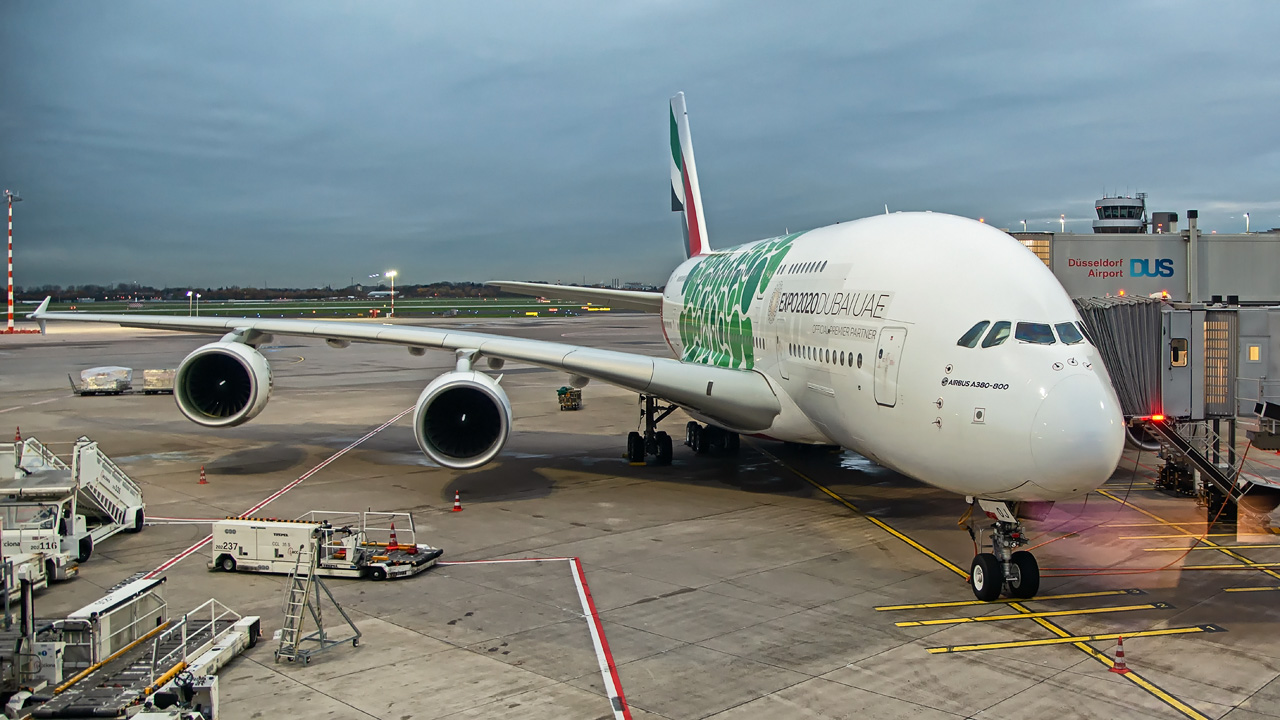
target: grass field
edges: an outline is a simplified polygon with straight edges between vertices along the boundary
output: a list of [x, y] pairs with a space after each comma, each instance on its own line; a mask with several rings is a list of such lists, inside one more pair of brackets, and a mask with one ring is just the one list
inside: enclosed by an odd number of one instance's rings
[[[516, 298], [481, 299], [477, 298], [451, 298], [447, 299], [397, 299], [395, 307], [396, 317], [527, 317], [534, 313], [539, 317], [560, 317], [581, 315], [590, 312], [609, 312], [609, 308], [557, 302], [546, 303]], [[391, 311], [391, 303], [387, 298], [357, 300], [208, 301], [202, 301], [199, 306], [199, 316], [232, 317], [311, 317], [356, 318], [383, 317]], [[100, 313], [150, 315], [187, 315], [196, 312], [186, 301], [150, 302], [137, 303], [100, 301], [89, 303], [52, 303], [49, 310]]]

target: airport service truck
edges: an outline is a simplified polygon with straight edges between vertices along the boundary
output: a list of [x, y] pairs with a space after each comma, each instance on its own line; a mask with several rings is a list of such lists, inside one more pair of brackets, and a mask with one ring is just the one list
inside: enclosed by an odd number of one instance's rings
[[143, 527], [145, 507], [140, 487], [99, 450], [97, 443], [82, 436], [75, 442], [70, 466], [33, 437], [19, 443], [0, 443], [0, 519], [4, 523], [3, 550], [7, 557], [42, 553], [49, 580], [60, 580], [74, 576], [76, 563], [88, 560], [96, 544], [122, 531], [137, 532]]
[[373, 512], [353, 513], [322, 511], [313, 511], [295, 520], [268, 518], [229, 518], [213, 523], [210, 568], [227, 572], [238, 571], [289, 574], [298, 569], [300, 552], [308, 548], [315, 559], [314, 574], [326, 577], [362, 578], [381, 580], [408, 577], [424, 571], [435, 564], [444, 551], [424, 544], [417, 544], [412, 514], [399, 512]]

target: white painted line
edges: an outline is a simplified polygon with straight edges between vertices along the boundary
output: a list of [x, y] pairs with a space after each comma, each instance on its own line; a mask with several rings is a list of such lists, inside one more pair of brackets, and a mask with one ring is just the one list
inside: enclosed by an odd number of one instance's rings
[[6, 409], [0, 410], [0, 414], [7, 413], [12, 411], [21, 409], [26, 406], [17, 406], [11, 407]]
[[[410, 407], [337, 452], [242, 514], [242, 516], [251, 516], [316, 473], [396, 422], [415, 409]], [[152, 579], [196, 552], [213, 539], [211, 534], [185, 550], [166, 561], [146, 575], [145, 579]]]
[[631, 720], [632, 716], [622, 692], [615, 663], [609, 649], [601, 623], [583, 573], [580, 560], [575, 557], [569, 560], [576, 587], [588, 625], [600, 668], [606, 693], [609, 698], [615, 720]]

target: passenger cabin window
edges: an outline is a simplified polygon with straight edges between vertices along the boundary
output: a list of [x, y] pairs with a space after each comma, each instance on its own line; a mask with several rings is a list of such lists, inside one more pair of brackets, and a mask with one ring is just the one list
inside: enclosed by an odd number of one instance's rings
[[1052, 330], [1048, 324], [1037, 323], [1019, 322], [1016, 327], [1015, 334], [1015, 339], [1021, 342], [1036, 344], [1050, 345], [1054, 344], [1056, 340]]
[[1072, 322], [1065, 322], [1054, 325], [1059, 339], [1065, 344], [1077, 344], [1083, 342], [1084, 337]]
[[983, 333], [990, 324], [990, 321], [983, 320], [976, 324], [963, 335], [956, 344], [959, 346], [969, 348], [975, 348]]
[[999, 321], [993, 325], [982, 342], [981, 347], [985, 349], [999, 345], [1005, 341], [1010, 335], [1011, 323], [1007, 321]]

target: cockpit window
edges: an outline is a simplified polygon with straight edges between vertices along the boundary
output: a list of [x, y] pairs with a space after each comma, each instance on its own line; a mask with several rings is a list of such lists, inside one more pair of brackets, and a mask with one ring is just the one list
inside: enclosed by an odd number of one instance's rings
[[976, 324], [963, 335], [956, 344], [959, 346], [969, 348], [974, 348], [985, 330], [990, 325], [989, 321], [984, 320]]
[[1055, 343], [1056, 340], [1052, 330], [1048, 324], [1039, 323], [1019, 322], [1016, 327], [1015, 333], [1015, 337], [1018, 341], [1036, 344], [1050, 345]]
[[990, 330], [982, 342], [981, 347], [988, 348], [996, 346], [1004, 342], [1008, 337], [1010, 333], [1011, 323], [1007, 321], [1000, 321], [993, 324]]
[[1079, 331], [1072, 322], [1056, 323], [1054, 327], [1056, 329], [1059, 339], [1065, 344], [1077, 344], [1083, 342], [1084, 338], [1080, 331]]
[[1077, 321], [1075, 324], [1087, 341], [1091, 344], [1097, 346], [1086, 326], [1081, 322]]

